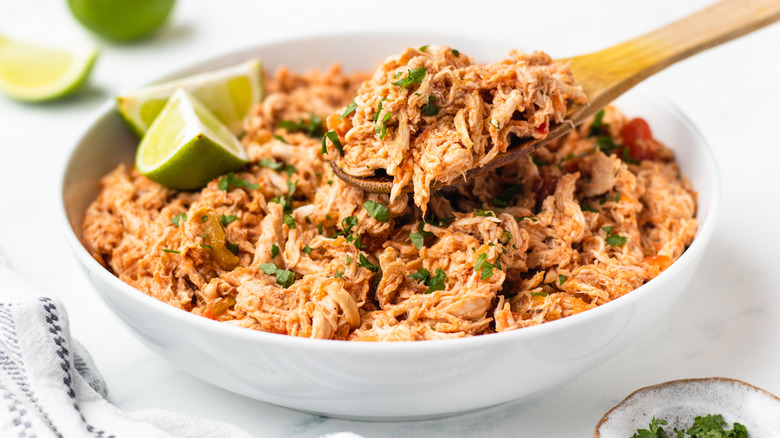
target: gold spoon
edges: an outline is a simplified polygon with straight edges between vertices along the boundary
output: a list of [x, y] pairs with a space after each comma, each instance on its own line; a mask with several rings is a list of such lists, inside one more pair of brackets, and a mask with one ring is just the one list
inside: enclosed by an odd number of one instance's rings
[[[552, 126], [547, 137], [541, 140], [528, 140], [511, 146], [484, 166], [467, 170], [465, 177], [470, 178], [495, 169], [528, 154], [540, 146], [566, 134], [574, 127], [646, 78], [671, 65], [700, 52], [754, 31], [780, 19], [780, 0], [723, 0], [693, 14], [639, 37], [593, 53], [560, 60], [569, 63], [576, 84], [580, 85], [588, 98], [588, 104], [569, 106], [565, 122]], [[346, 182], [369, 192], [390, 193], [392, 188], [392, 176], [356, 177], [348, 174], [331, 161], [331, 166], [336, 174]], [[441, 188], [444, 184], [434, 182], [433, 188]], [[411, 191], [411, 186], [406, 186], [403, 191]]]

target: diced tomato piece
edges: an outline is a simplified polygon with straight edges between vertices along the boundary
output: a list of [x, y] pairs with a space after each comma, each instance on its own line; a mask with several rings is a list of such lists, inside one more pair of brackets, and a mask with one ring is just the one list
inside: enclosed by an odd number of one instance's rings
[[628, 147], [630, 158], [638, 160], [653, 158], [655, 151], [654, 144], [651, 140], [653, 139], [652, 131], [646, 121], [641, 118], [634, 118], [624, 125], [620, 133], [623, 145]]
[[549, 129], [548, 124], [546, 121], [536, 128], [536, 131], [540, 133], [545, 135], [549, 133]]

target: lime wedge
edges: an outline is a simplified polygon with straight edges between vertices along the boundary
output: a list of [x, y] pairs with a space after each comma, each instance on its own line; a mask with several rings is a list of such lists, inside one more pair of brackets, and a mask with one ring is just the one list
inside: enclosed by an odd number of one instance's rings
[[117, 97], [117, 106], [122, 117], [139, 136], [143, 135], [160, 112], [168, 99], [178, 87], [189, 91], [236, 135], [243, 130], [243, 121], [249, 114], [253, 106], [263, 99], [263, 74], [262, 63], [258, 58], [235, 66], [147, 87]]
[[97, 56], [97, 50], [92, 46], [73, 49], [63, 49], [46, 47], [15, 41], [0, 35], [0, 91], [15, 99], [26, 101], [43, 101], [65, 96], [78, 88], [87, 78], [93, 66]]
[[136, 166], [141, 174], [169, 188], [188, 190], [200, 188], [219, 175], [238, 169], [247, 163], [248, 158], [243, 146], [233, 133], [190, 93], [183, 89], [178, 89], [173, 94], [140, 142], [136, 157]]

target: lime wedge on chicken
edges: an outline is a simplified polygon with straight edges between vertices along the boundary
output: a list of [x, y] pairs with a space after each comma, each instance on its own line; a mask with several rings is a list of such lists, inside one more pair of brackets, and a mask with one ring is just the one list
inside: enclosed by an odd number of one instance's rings
[[65, 96], [78, 88], [84, 83], [92, 69], [98, 53], [95, 47], [90, 45], [76, 48], [61, 48], [40, 46], [17, 41], [0, 36], [0, 91], [15, 99], [25, 101], [45, 101]]
[[142, 139], [136, 154], [136, 166], [141, 174], [169, 188], [187, 190], [200, 188], [219, 175], [238, 169], [245, 165], [248, 159], [245, 149], [236, 136], [201, 103], [194, 96], [184, 89], [177, 89], [167, 102]]
[[141, 137], [145, 133], [176, 89], [183, 88], [187, 90], [199, 100], [223, 123], [235, 134], [239, 134], [243, 128], [243, 121], [249, 114], [253, 106], [262, 100], [264, 91], [262, 62], [257, 58], [244, 63], [230, 67], [146, 87], [117, 97], [117, 104], [119, 112], [132, 129]]

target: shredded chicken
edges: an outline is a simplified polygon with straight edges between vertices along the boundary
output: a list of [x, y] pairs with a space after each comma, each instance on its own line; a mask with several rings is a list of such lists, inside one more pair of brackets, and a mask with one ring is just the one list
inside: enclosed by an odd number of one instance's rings
[[[319, 155], [325, 117], [342, 111], [357, 93], [359, 105], [352, 120], [371, 117], [371, 105], [360, 97], [374, 82], [361, 73], [345, 74], [336, 66], [327, 71], [298, 74], [281, 68], [267, 83], [268, 96], [254, 111], [242, 139], [252, 162], [233, 176], [247, 183], [220, 185], [227, 177], [219, 177], [197, 192], [171, 191], [147, 179], [134, 170], [121, 165], [103, 178], [101, 192], [85, 214], [82, 239], [92, 255], [125, 282], [166, 303], [204, 317], [262, 331], [313, 338], [370, 341], [408, 341], [473, 336], [521, 328], [573, 315], [620, 297], [654, 278], [681, 255], [696, 234], [696, 195], [680, 175], [671, 152], [645, 131], [635, 131], [642, 119], [628, 120], [612, 107], [564, 138], [489, 174], [430, 193], [427, 216], [407, 194], [385, 195], [366, 193], [337, 179]], [[447, 107], [460, 99], [484, 99], [482, 93], [445, 97], [432, 81], [448, 65], [468, 67], [471, 61], [463, 55], [431, 48], [408, 53], [398, 68], [405, 73], [410, 60], [439, 62], [417, 89], [425, 98], [434, 95], [453, 126], [467, 120], [465, 135], [455, 126], [452, 142], [463, 146], [465, 137], [487, 149], [489, 136], [497, 147], [506, 147], [507, 130], [531, 130], [559, 115], [561, 110], [540, 110], [564, 104], [555, 100], [568, 92], [556, 87], [556, 97], [535, 92], [543, 105], [531, 105], [522, 122], [493, 114], [499, 94], [481, 108], [481, 116], [451, 114]], [[468, 120], [480, 121], [490, 113], [500, 121], [501, 130], [471, 130]], [[387, 101], [396, 117], [421, 117], [399, 109], [407, 103]], [[506, 62], [531, 63], [542, 54]]]
[[390, 57], [360, 89], [351, 106], [327, 119], [328, 127], [336, 133], [343, 148], [343, 154], [332, 144], [328, 150], [329, 157], [346, 172], [355, 176], [371, 176], [381, 169], [394, 178], [390, 201], [397, 198], [405, 186], [412, 184], [414, 192], [414, 201], [425, 213], [431, 194], [431, 184], [435, 181], [450, 183], [470, 169], [482, 166], [506, 150], [514, 139], [547, 137], [550, 123], [561, 122], [566, 114], [567, 101], [584, 103], [586, 99], [580, 88], [574, 85], [570, 71], [564, 64], [552, 61], [549, 56], [541, 52], [527, 54], [512, 52], [510, 58], [497, 63], [477, 66], [469, 56], [445, 46], [427, 46], [419, 49], [409, 48], [399, 55]]

